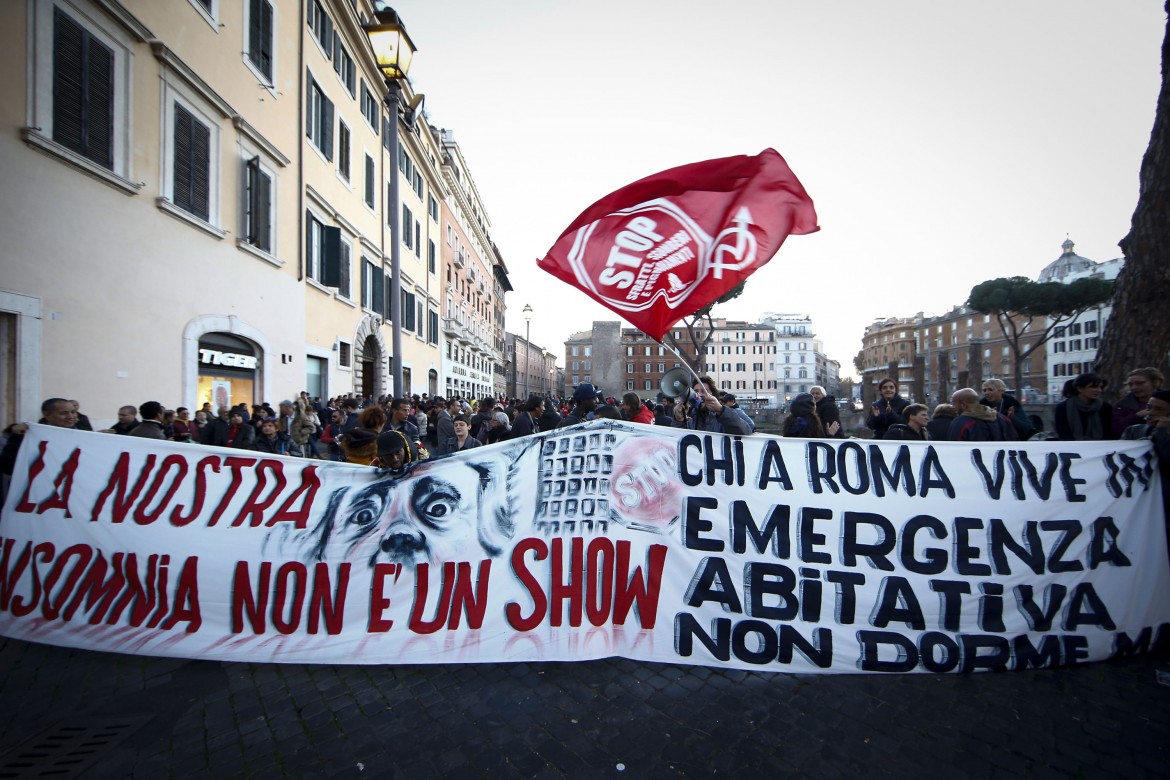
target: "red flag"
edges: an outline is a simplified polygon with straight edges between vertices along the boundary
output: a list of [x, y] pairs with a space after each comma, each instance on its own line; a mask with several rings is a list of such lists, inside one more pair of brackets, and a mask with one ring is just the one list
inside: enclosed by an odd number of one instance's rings
[[588, 207], [561, 235], [538, 266], [578, 288], [658, 341], [674, 323], [710, 304], [770, 260], [789, 234], [808, 234], [819, 229], [813, 203], [783, 158], [771, 148], [754, 157], [738, 156], [690, 164], [658, 173], [623, 187]]

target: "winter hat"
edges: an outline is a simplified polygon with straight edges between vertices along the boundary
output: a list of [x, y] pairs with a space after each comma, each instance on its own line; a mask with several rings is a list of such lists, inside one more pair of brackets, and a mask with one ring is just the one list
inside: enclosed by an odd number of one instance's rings
[[810, 393], [800, 393], [791, 400], [789, 408], [790, 413], [797, 416], [806, 417], [815, 412], [815, 401]]

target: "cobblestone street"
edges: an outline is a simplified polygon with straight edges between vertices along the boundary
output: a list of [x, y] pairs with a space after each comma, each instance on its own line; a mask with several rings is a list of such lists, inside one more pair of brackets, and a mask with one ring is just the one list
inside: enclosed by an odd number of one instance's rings
[[1156, 683], [1155, 670], [1170, 666], [1165, 654], [1057, 670], [959, 676], [794, 675], [751, 673], [614, 660], [572, 663], [417, 666], [303, 666], [200, 662], [95, 653], [3, 640], [0, 662], [4, 671], [0, 705], [5, 721], [0, 744], [0, 777], [45, 775], [51, 760], [64, 756], [64, 747], [39, 750], [32, 762], [19, 757], [32, 746], [76, 727], [88, 728], [96, 749], [77, 777], [109, 777], [626, 777], [713, 776], [951, 778], [1153, 778], [1170, 776], [1170, 687]]

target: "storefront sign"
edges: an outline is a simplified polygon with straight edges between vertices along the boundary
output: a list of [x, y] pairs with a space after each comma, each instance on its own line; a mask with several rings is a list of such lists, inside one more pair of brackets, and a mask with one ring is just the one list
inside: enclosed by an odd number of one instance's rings
[[257, 358], [253, 356], [214, 350], [200, 347], [199, 351], [201, 364], [215, 365], [236, 368], [255, 370], [258, 364]]

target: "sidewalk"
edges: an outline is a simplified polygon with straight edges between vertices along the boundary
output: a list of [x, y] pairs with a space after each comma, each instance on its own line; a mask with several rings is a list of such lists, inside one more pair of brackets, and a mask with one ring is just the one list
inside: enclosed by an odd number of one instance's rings
[[[413, 666], [296, 666], [187, 661], [87, 652], [0, 639], [0, 718], [0, 776], [42, 776], [51, 758], [65, 754], [50, 732], [93, 743], [80, 765], [82, 778], [247, 777], [692, 777], [696, 776], [954, 778], [1170, 778], [1170, 687], [1155, 682], [1155, 669], [1170, 669], [1166, 654], [1059, 670], [961, 676], [792, 675], [751, 673], [614, 660], [574, 663]], [[25, 775], [13, 774], [20, 749], [38, 734], [43, 748]]]

